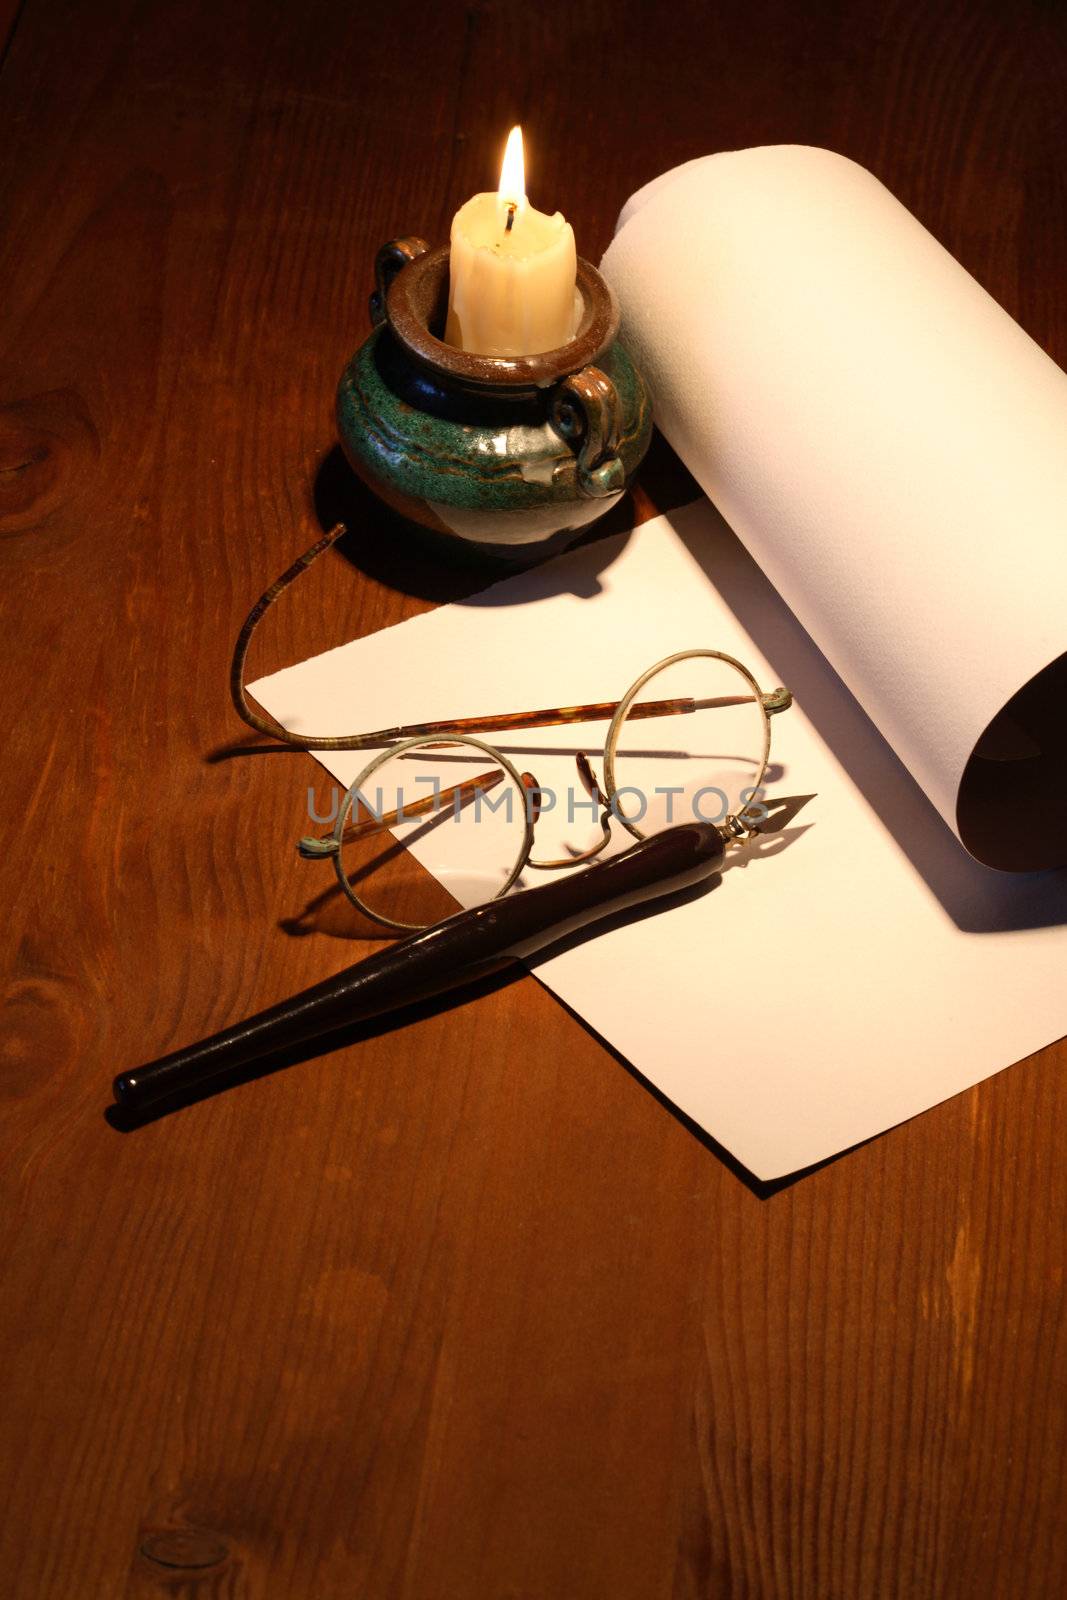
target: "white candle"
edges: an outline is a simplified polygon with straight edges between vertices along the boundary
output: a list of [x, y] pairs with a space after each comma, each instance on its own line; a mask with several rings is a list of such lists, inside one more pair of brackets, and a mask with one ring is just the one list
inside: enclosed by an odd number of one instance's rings
[[558, 211], [550, 216], [531, 207], [526, 196], [521, 128], [515, 127], [508, 138], [498, 191], [476, 194], [454, 216], [451, 232], [449, 301], [445, 341], [471, 352], [494, 356], [530, 355], [557, 348], [573, 339], [577, 326], [576, 253], [573, 230]]

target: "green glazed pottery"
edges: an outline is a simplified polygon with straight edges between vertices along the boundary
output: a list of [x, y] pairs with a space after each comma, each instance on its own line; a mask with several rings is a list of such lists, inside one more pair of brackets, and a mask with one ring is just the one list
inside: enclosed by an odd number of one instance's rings
[[431, 535], [434, 545], [468, 555], [528, 561], [565, 546], [620, 499], [645, 454], [651, 434], [651, 411], [643, 380], [617, 339], [619, 313], [610, 289], [591, 265], [579, 260], [576, 290], [582, 306], [575, 339], [553, 351], [526, 357], [486, 357], [459, 350], [440, 339], [447, 302], [449, 247], [431, 250], [419, 239], [398, 239], [379, 251], [370, 313], [375, 327], [342, 374], [337, 397], [338, 434], [351, 465], [387, 505]]

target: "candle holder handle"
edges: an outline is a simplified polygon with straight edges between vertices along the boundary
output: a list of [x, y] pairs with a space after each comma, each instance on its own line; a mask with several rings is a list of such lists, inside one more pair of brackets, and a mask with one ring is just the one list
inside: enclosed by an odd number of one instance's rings
[[561, 380], [553, 391], [550, 402], [550, 421], [561, 437], [577, 449], [577, 485], [582, 496], [596, 498], [618, 494], [625, 487], [626, 471], [618, 453], [623, 429], [623, 411], [618, 392], [611, 378], [597, 366], [589, 365]]
[[386, 302], [389, 287], [396, 274], [406, 265], [429, 251], [428, 242], [417, 236], [407, 236], [391, 240], [379, 248], [375, 260], [375, 289], [370, 296], [369, 305], [371, 321], [375, 327], [383, 325], [387, 319]]

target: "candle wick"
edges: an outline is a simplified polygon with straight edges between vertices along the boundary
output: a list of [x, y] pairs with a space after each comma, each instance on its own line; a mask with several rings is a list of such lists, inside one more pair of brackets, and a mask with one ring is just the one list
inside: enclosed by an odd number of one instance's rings
[[508, 208], [508, 215], [505, 230], [506, 234], [511, 232], [514, 223], [516, 211], [516, 203], [510, 202]]

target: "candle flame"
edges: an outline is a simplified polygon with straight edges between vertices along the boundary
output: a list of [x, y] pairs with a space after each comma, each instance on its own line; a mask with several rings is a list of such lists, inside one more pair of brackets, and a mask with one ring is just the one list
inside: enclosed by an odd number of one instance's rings
[[510, 132], [507, 142], [502, 164], [498, 193], [500, 201], [506, 205], [515, 204], [521, 209], [526, 203], [523, 144], [521, 127], [517, 125]]

